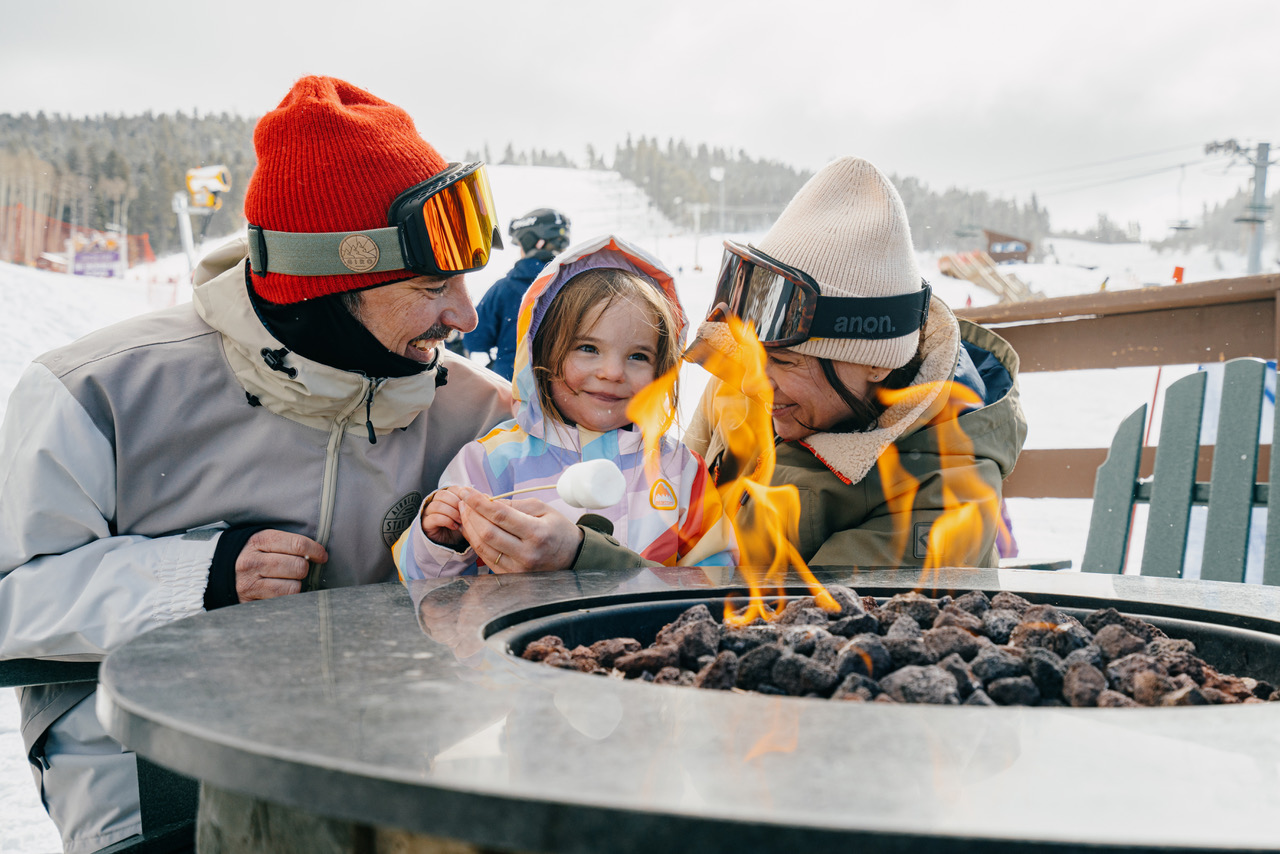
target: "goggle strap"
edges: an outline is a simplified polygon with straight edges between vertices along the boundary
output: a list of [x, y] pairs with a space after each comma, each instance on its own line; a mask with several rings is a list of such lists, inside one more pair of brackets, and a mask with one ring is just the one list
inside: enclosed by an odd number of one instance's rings
[[926, 323], [931, 292], [931, 288], [926, 284], [920, 291], [888, 297], [819, 297], [814, 318], [809, 333], [809, 338], [824, 338], [881, 340], [901, 337], [917, 331]]
[[[402, 254], [398, 227], [389, 227], [362, 231], [319, 233], [302, 233], [269, 231], [250, 224], [249, 229], [249, 256], [253, 272], [261, 276], [269, 272], [294, 276], [332, 276], [404, 270], [408, 268]], [[365, 237], [368, 241], [353, 241], [343, 248], [343, 242], [352, 237]], [[371, 259], [375, 262], [366, 266]]]

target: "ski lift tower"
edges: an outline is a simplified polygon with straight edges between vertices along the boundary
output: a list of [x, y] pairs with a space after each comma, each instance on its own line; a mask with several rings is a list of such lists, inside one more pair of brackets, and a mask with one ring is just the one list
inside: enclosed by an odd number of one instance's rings
[[1261, 273], [1261, 253], [1264, 240], [1265, 228], [1270, 208], [1266, 203], [1266, 181], [1269, 164], [1270, 144], [1262, 142], [1257, 143], [1255, 156], [1251, 158], [1247, 149], [1241, 147], [1235, 139], [1224, 142], [1213, 142], [1205, 146], [1206, 154], [1224, 152], [1243, 160], [1254, 167], [1253, 192], [1252, 201], [1243, 215], [1235, 218], [1235, 222], [1251, 225], [1252, 229], [1248, 260], [1247, 275], [1257, 275]]
[[178, 192], [173, 195], [172, 208], [177, 215], [181, 241], [189, 263], [189, 275], [193, 273], [197, 262], [191, 220], [192, 215], [204, 217], [201, 233], [202, 240], [207, 230], [209, 218], [222, 207], [221, 194], [229, 191], [231, 187], [230, 173], [223, 164], [189, 169], [186, 174], [187, 193]]

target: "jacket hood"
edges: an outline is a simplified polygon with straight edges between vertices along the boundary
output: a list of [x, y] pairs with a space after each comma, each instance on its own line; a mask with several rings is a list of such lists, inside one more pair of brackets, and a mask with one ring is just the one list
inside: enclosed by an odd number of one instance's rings
[[[586, 446], [586, 438], [567, 435], [557, 422], [547, 420], [542, 410], [531, 360], [533, 340], [553, 299], [574, 276], [591, 269], [601, 268], [626, 270], [652, 283], [668, 300], [674, 308], [679, 326], [678, 336], [682, 345], [688, 324], [677, 294], [673, 276], [657, 259], [637, 246], [613, 235], [605, 235], [570, 248], [546, 265], [524, 294], [517, 321], [517, 347], [512, 387], [515, 400], [517, 421], [526, 432], [561, 446]], [[548, 431], [548, 423], [557, 428]]]
[[[224, 353], [240, 385], [268, 410], [301, 423], [326, 430], [339, 418], [350, 418], [349, 430], [364, 432], [368, 423], [379, 436], [407, 425], [434, 400], [437, 370], [383, 381], [370, 390], [369, 379], [360, 374], [327, 366], [287, 350], [260, 321], [249, 297], [244, 267], [248, 254], [247, 238], [240, 237], [219, 247], [201, 261], [193, 275], [193, 305], [202, 319], [222, 335]], [[284, 350], [283, 359], [271, 358], [278, 367], [273, 368], [266, 355]], [[440, 360], [445, 364], [453, 355], [440, 347]]]

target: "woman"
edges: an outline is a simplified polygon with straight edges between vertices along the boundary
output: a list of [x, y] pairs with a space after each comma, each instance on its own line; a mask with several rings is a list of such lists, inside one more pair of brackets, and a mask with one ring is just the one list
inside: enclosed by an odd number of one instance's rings
[[[1002, 480], [1013, 468], [1027, 432], [1017, 393], [1018, 357], [1003, 338], [956, 317], [920, 277], [903, 203], [889, 180], [868, 161], [846, 156], [824, 167], [797, 194], [756, 248], [728, 243], [712, 312], [699, 331], [700, 344], [737, 359], [725, 317], [732, 314], [751, 322], [767, 351], [766, 373], [773, 391], [772, 422], [778, 441], [772, 484], [795, 484], [802, 500], [796, 548], [811, 565], [923, 565], [933, 525], [955, 502], [964, 508], [941, 561], [953, 565], [995, 565]], [[637, 565], [639, 558], [594, 531], [578, 529], [531, 503], [522, 508], [486, 501], [478, 494], [468, 497], [470, 540], [522, 556], [528, 569], [601, 568]], [[712, 381], [684, 441], [704, 457], [719, 485], [755, 465], [755, 460], [736, 460], [726, 453], [728, 427], [717, 418], [713, 400], [719, 384]], [[749, 510], [738, 522], [749, 524]]]

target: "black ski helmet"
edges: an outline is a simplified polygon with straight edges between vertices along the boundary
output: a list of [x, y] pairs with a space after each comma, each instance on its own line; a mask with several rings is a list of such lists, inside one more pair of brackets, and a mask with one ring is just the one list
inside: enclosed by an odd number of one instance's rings
[[545, 242], [541, 250], [554, 255], [567, 247], [570, 241], [570, 219], [560, 212], [549, 208], [538, 208], [510, 222], [508, 233], [526, 253], [534, 249], [540, 240]]

